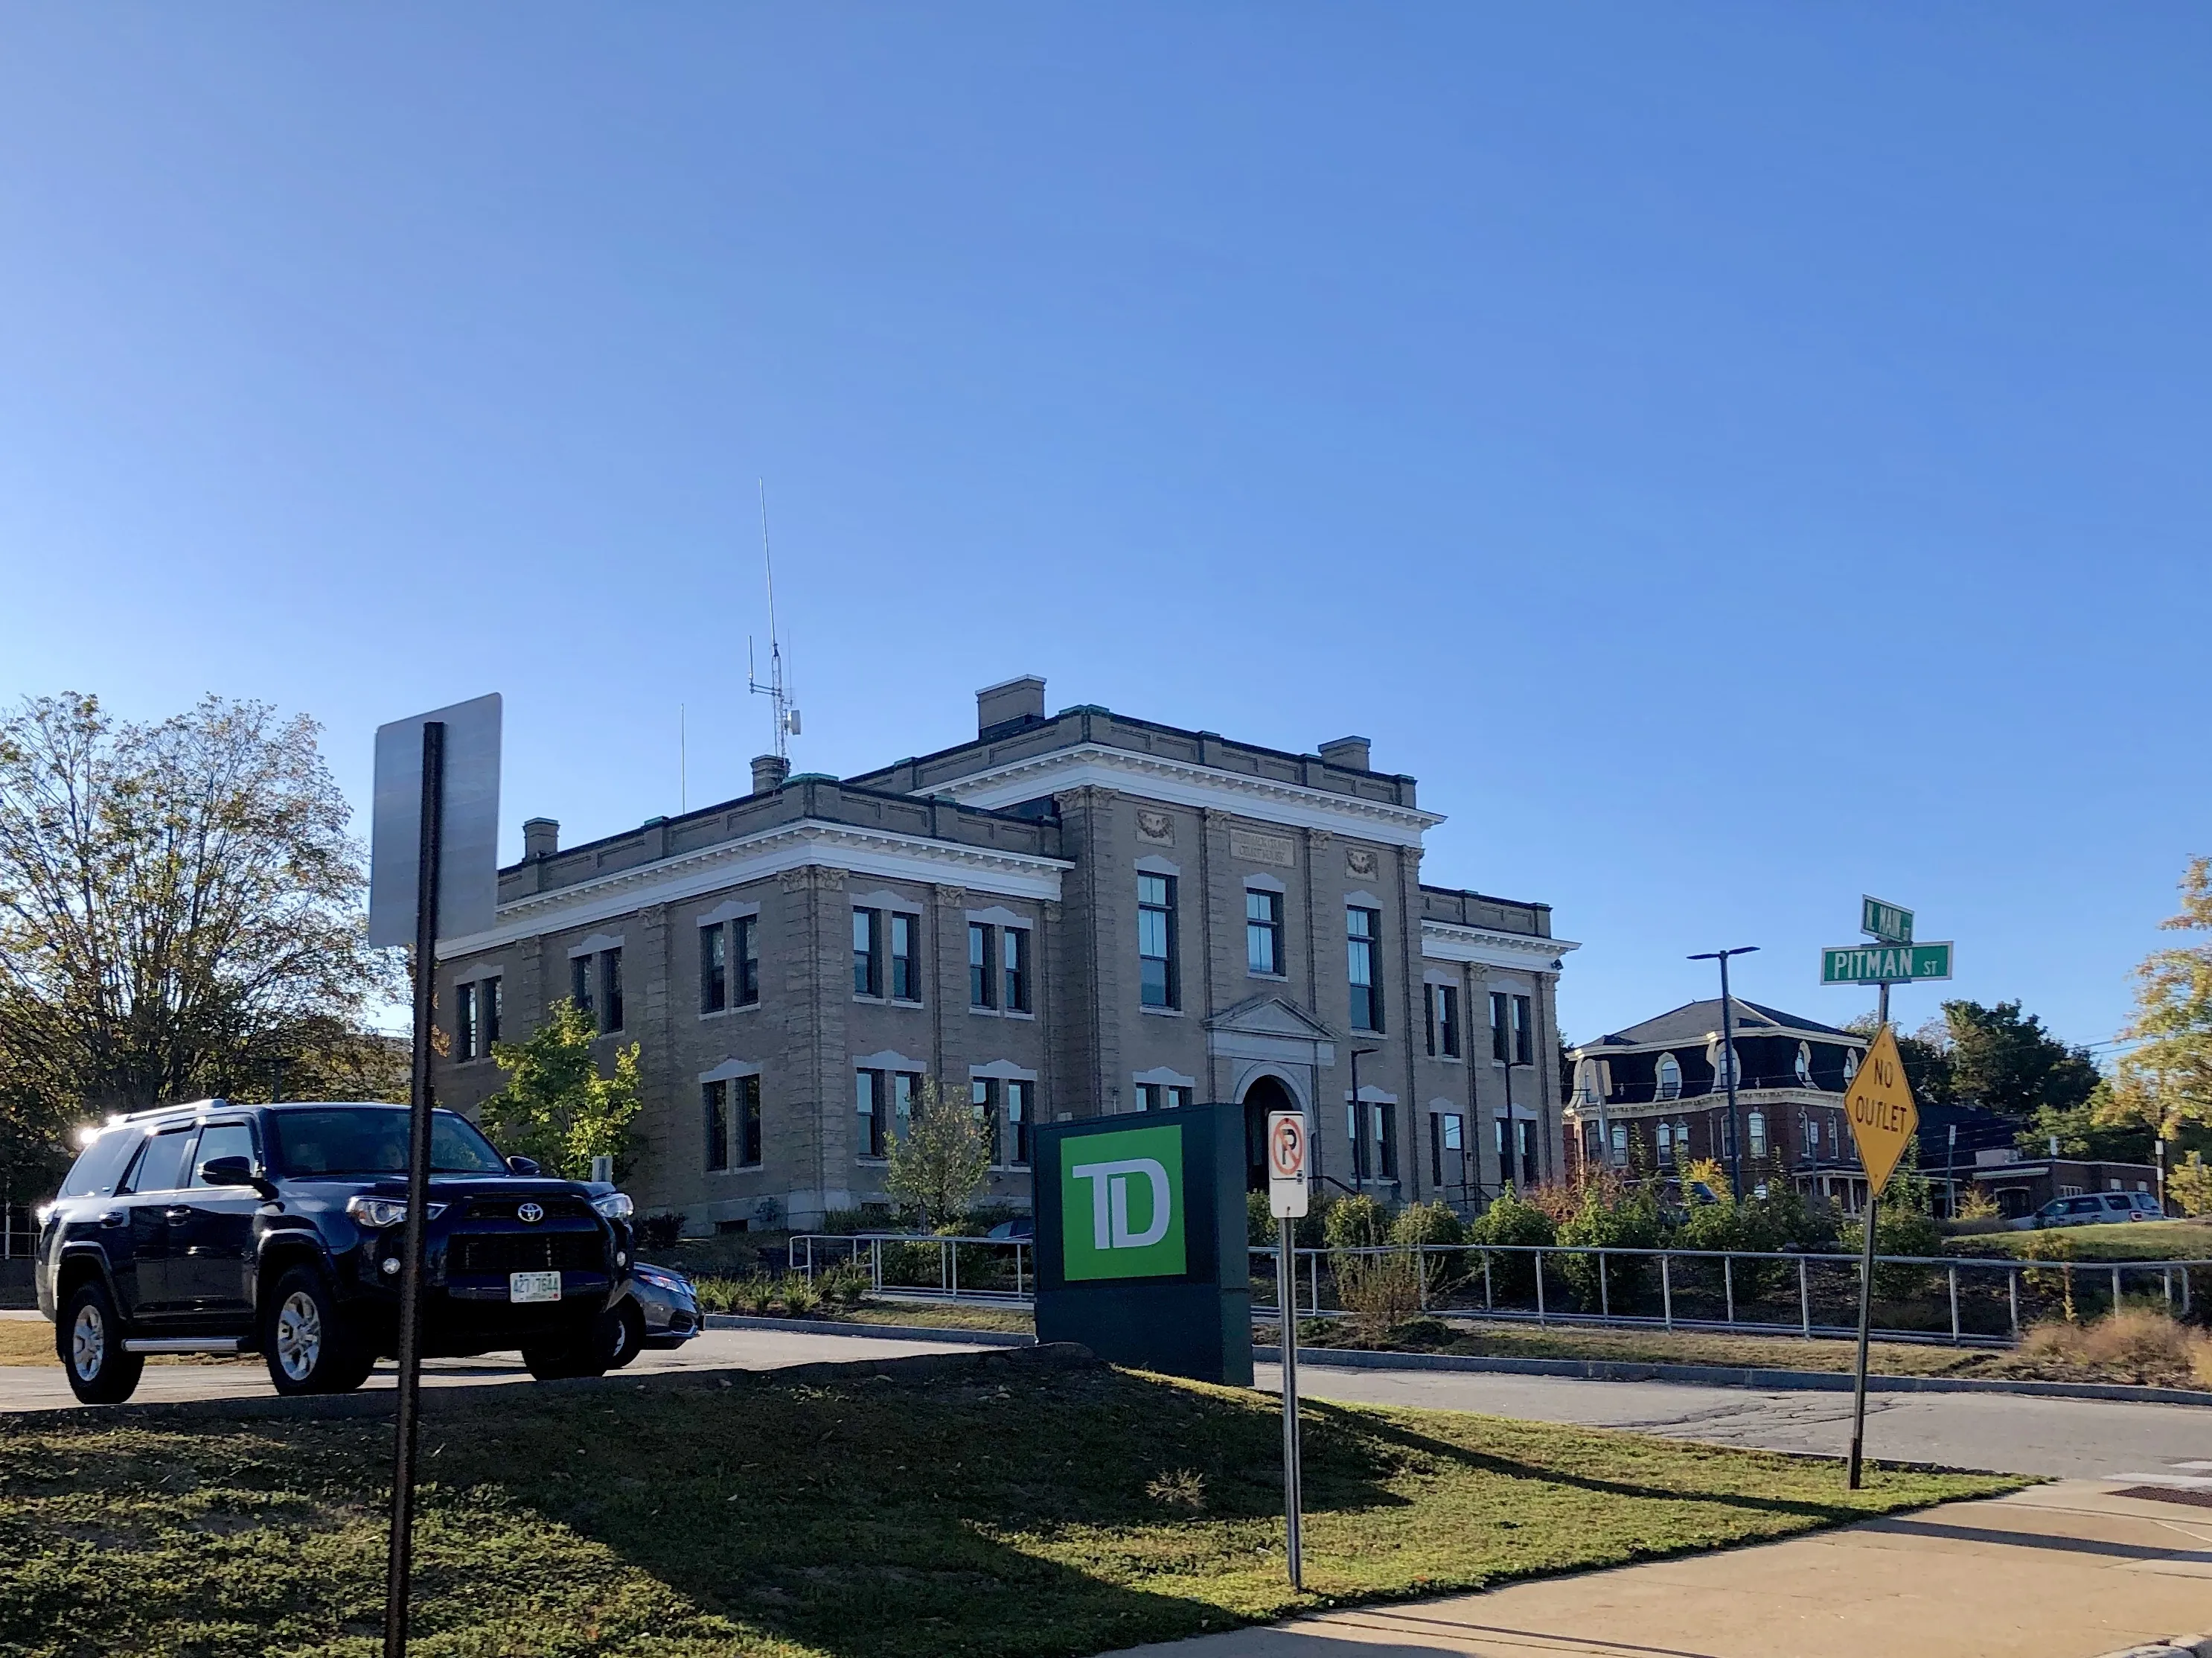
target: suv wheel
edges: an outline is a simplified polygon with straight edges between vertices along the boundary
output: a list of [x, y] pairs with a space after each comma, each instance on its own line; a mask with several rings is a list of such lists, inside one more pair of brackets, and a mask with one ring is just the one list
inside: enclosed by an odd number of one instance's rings
[[634, 1301], [625, 1301], [621, 1307], [602, 1314], [599, 1329], [607, 1369], [619, 1369], [630, 1364], [642, 1350], [645, 1330], [643, 1314]]
[[344, 1393], [360, 1387], [374, 1365], [374, 1354], [355, 1338], [319, 1273], [307, 1267], [295, 1267], [280, 1276], [264, 1310], [261, 1344], [272, 1383], [282, 1394]]
[[129, 1399], [138, 1384], [144, 1367], [144, 1356], [124, 1350], [122, 1326], [106, 1288], [96, 1278], [80, 1286], [67, 1298], [56, 1326], [56, 1349], [76, 1398], [86, 1404], [114, 1404]]
[[577, 1338], [527, 1344], [520, 1350], [525, 1364], [535, 1380], [544, 1381], [602, 1375], [610, 1366], [609, 1344], [599, 1321], [596, 1321]]

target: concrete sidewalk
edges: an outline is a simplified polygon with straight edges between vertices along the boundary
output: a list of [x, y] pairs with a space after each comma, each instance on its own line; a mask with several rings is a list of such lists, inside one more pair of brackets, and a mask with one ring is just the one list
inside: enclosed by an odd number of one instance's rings
[[2125, 1496], [2113, 1482], [2068, 1481], [1990, 1500], [1954, 1504], [1764, 1545], [1524, 1583], [1474, 1595], [1334, 1613], [1288, 1624], [1132, 1649], [1150, 1658], [1367, 1658], [1433, 1652], [1517, 1658], [2084, 1658], [2212, 1626], [2212, 1508]]

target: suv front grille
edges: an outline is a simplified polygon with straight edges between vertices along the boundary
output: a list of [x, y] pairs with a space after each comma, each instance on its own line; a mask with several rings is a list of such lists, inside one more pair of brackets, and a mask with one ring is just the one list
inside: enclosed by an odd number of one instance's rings
[[584, 1218], [592, 1213], [587, 1204], [574, 1196], [550, 1195], [535, 1198], [471, 1198], [466, 1212], [468, 1219], [514, 1222], [518, 1220], [517, 1210], [522, 1201], [534, 1202], [542, 1208], [544, 1218], [555, 1220]]
[[515, 1234], [463, 1234], [453, 1240], [449, 1271], [457, 1275], [504, 1274], [518, 1271], [556, 1270], [598, 1271], [605, 1267], [601, 1238], [596, 1234], [553, 1232]]

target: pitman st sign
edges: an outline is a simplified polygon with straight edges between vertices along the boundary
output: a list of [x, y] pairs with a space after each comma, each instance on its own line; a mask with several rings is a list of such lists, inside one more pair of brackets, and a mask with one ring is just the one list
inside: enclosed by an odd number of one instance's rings
[[1825, 948], [1822, 952], [1821, 983], [1825, 984], [1869, 984], [1949, 979], [1952, 976], [1952, 942], [1887, 943]]

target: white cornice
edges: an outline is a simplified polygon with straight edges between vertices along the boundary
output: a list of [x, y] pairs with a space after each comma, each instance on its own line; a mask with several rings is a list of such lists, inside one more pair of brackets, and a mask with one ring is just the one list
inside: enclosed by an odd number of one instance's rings
[[1312, 829], [1400, 846], [1419, 847], [1425, 829], [1444, 820], [1440, 814], [1093, 743], [1083, 743], [932, 785], [931, 792], [945, 794], [964, 804], [995, 808], [1077, 788], [1097, 787], [1188, 807], [1223, 810], [1252, 820]]
[[1424, 960], [1472, 964], [1536, 973], [1554, 973], [1562, 970], [1564, 955], [1579, 948], [1579, 942], [1491, 930], [1423, 918], [1421, 950]]
[[809, 819], [544, 893], [527, 894], [500, 905], [495, 925], [478, 934], [439, 941], [443, 960], [471, 954], [519, 940], [624, 916], [647, 905], [675, 902], [805, 866], [822, 866], [876, 878], [960, 886], [966, 889], [1042, 901], [1058, 900], [1063, 872], [1075, 866], [1066, 860], [999, 850]]

